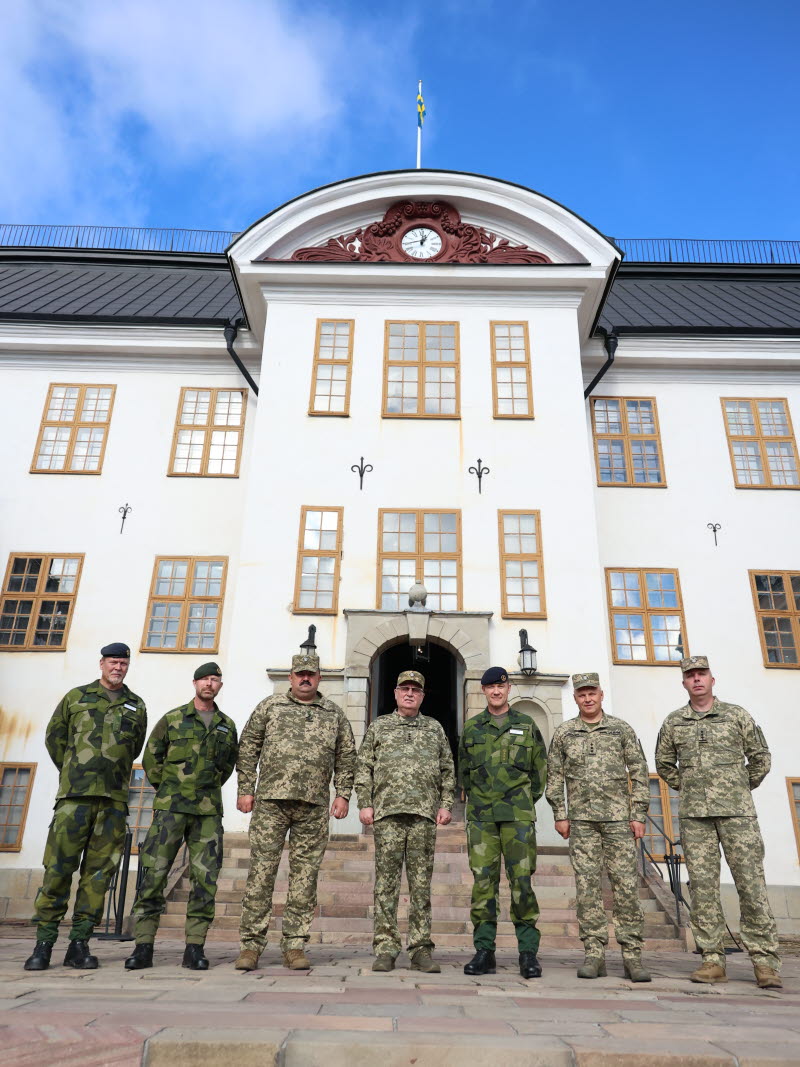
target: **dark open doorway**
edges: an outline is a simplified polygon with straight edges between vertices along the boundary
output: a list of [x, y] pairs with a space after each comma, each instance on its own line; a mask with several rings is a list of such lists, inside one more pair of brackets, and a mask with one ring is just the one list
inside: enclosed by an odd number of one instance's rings
[[378, 657], [373, 666], [372, 685], [372, 717], [393, 712], [395, 708], [394, 690], [398, 676], [403, 670], [417, 670], [424, 675], [426, 693], [421, 712], [435, 719], [442, 725], [449, 742], [455, 758], [458, 739], [458, 674], [456, 657], [444, 648], [429, 642], [418, 654], [409, 643], [401, 643], [389, 648]]

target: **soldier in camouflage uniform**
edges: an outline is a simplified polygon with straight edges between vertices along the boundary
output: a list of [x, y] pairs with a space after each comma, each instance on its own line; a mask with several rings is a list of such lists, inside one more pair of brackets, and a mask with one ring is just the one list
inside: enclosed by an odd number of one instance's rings
[[518, 941], [520, 974], [527, 979], [541, 976], [541, 967], [536, 955], [541, 937], [536, 925], [540, 910], [530, 881], [536, 865], [535, 804], [544, 791], [546, 775], [546, 749], [540, 732], [531, 718], [508, 707], [510, 685], [506, 671], [496, 666], [486, 671], [480, 681], [488, 706], [483, 712], [466, 723], [459, 743], [459, 779], [467, 798], [467, 839], [470, 865], [474, 879], [471, 914], [476, 952], [463, 971], [471, 976], [496, 972], [495, 951], [501, 855], [511, 889], [511, 913]]
[[397, 914], [402, 867], [405, 860], [410, 897], [407, 946], [412, 969], [437, 974], [441, 967], [430, 957], [434, 946], [431, 936], [431, 888], [437, 827], [450, 823], [456, 782], [451, 749], [439, 722], [418, 712], [424, 698], [424, 676], [415, 670], [400, 673], [395, 690], [396, 710], [371, 722], [360, 748], [355, 783], [362, 825], [374, 825], [375, 856], [374, 929], [373, 949], [376, 957], [372, 971], [392, 971], [401, 948]]
[[222, 687], [222, 673], [215, 661], [198, 666], [193, 675], [195, 698], [164, 715], [153, 728], [142, 761], [147, 778], [156, 790], [153, 805], [153, 821], [138, 854], [144, 875], [134, 908], [136, 946], [124, 966], [130, 970], [152, 967], [154, 940], [165, 905], [164, 889], [175, 857], [184, 842], [188, 846], [189, 872], [192, 887], [186, 909], [184, 968], [206, 970], [209, 965], [203, 950], [208, 928], [213, 920], [217, 880], [222, 858], [222, 808], [221, 788], [233, 772], [237, 751], [237, 734], [234, 722], [218, 708], [215, 699]]
[[293, 656], [289, 692], [265, 698], [256, 706], [242, 733], [238, 762], [238, 810], [253, 813], [250, 828], [251, 857], [240, 926], [241, 951], [235, 965], [239, 970], [254, 970], [267, 939], [275, 880], [287, 832], [289, 836], [289, 877], [288, 896], [283, 915], [281, 945], [284, 965], [292, 969], [307, 969], [311, 966], [304, 952], [317, 899], [317, 879], [328, 838], [328, 804], [331, 775], [336, 795], [329, 812], [336, 819], [347, 817], [357, 755], [351, 727], [342, 709], [318, 692], [320, 677], [318, 656], [301, 654]]
[[141, 749], [146, 733], [145, 703], [123, 683], [130, 664], [130, 648], [122, 643], [113, 643], [101, 648], [100, 679], [69, 691], [55, 709], [47, 728], [45, 743], [50, 756], [59, 771], [59, 787], [44, 854], [45, 877], [36, 898], [33, 922], [38, 925], [35, 949], [24, 965], [24, 970], [44, 970], [49, 966], [52, 949], [58, 934], [58, 925], [67, 909], [74, 871], [81, 870], [73, 911], [70, 943], [63, 965], [79, 969], [96, 969], [98, 960], [89, 951], [88, 940], [102, 916], [105, 895], [119, 861], [126, 830], [128, 788], [132, 764]]
[[736, 885], [741, 911], [740, 934], [753, 962], [757, 984], [763, 988], [781, 988], [777, 930], [768, 899], [763, 869], [764, 847], [751, 794], [770, 771], [771, 758], [763, 733], [743, 707], [719, 701], [713, 694], [714, 681], [706, 656], [695, 656], [682, 659], [683, 685], [689, 695], [689, 703], [668, 715], [659, 733], [656, 750], [656, 771], [679, 794], [680, 835], [690, 880], [692, 930], [704, 963], [690, 975], [692, 981], [705, 983], [726, 982], [724, 938], [725, 923], [720, 898], [720, 844]]
[[603, 693], [597, 673], [573, 674], [574, 697], [580, 715], [557, 726], [548, 753], [546, 796], [554, 814], [556, 832], [569, 841], [571, 860], [575, 874], [579, 935], [584, 944], [585, 960], [576, 975], [588, 979], [606, 976], [605, 951], [609, 939], [601, 882], [602, 868], [605, 863], [612, 886], [615, 935], [621, 947], [625, 976], [635, 982], [648, 982], [652, 979], [641, 963], [644, 919], [639, 898], [639, 882], [635, 841], [643, 837], [649, 801], [649, 774], [642, 747], [633, 729], [624, 721], [606, 714], [602, 707]]

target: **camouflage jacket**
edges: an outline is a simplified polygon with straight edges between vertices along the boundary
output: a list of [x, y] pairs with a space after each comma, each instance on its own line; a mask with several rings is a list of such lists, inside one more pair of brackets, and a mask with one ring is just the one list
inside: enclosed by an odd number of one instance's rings
[[621, 719], [603, 713], [598, 725], [591, 729], [580, 716], [561, 723], [555, 730], [549, 750], [546, 795], [556, 820], [631, 821], [644, 822], [650, 802], [649, 779], [647, 764], [641, 745], [632, 727]]
[[124, 684], [111, 701], [97, 679], [89, 684], [71, 689], [57, 706], [47, 726], [45, 743], [50, 757], [60, 772], [57, 798], [93, 796], [106, 797], [126, 805], [132, 764], [142, 747], [146, 733], [147, 718], [144, 702]]
[[192, 701], [170, 711], [157, 722], [148, 740], [143, 757], [143, 765], [147, 778], [157, 791], [152, 808], [199, 815], [222, 814], [221, 786], [228, 780], [235, 766], [237, 751], [237, 734], [234, 722], [215, 705], [211, 723], [207, 729]]
[[375, 820], [394, 814], [416, 814], [435, 821], [439, 808], [452, 809], [454, 800], [455, 774], [451, 750], [441, 725], [433, 718], [420, 714], [405, 719], [396, 711], [391, 714], [383, 715], [369, 725], [359, 751], [355, 782], [359, 808], [373, 807]]
[[263, 799], [293, 799], [315, 804], [328, 804], [329, 784], [332, 775], [336, 795], [349, 800], [352, 791], [356, 760], [356, 749], [351, 727], [343, 711], [334, 703], [318, 693], [314, 702], [304, 703], [296, 700], [288, 693], [269, 696], [257, 705], [242, 732], [237, 763], [238, 795], [255, 795]]
[[668, 715], [659, 732], [656, 748], [655, 763], [658, 774], [674, 789], [679, 791], [679, 817], [755, 816], [756, 812], [750, 792], [762, 782], [770, 770], [771, 758], [764, 735], [746, 710], [739, 706], [722, 702], [715, 697], [712, 707], [704, 714], [697, 712], [688, 704]]
[[459, 744], [459, 780], [468, 797], [466, 816], [468, 820], [479, 822], [531, 822], [535, 820], [535, 803], [543, 794], [546, 778], [546, 749], [540, 731], [530, 717], [511, 708], [502, 729], [497, 727], [487, 709], [466, 723]]

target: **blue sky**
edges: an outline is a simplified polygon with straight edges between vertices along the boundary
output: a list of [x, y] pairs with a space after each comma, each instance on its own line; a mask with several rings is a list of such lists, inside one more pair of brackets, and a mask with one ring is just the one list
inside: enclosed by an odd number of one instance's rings
[[427, 112], [422, 165], [484, 173], [522, 183], [557, 199], [612, 236], [754, 237], [799, 238], [800, 154], [798, 131], [800, 7], [795, 0], [674, 0], [670, 5], [614, 0], [443, 0], [371, 3], [366, 0], [26, 0], [4, 6], [4, 30], [0, 44], [1, 143], [0, 221], [170, 226], [236, 230], [306, 189], [356, 174], [414, 166], [416, 79], [423, 77]]

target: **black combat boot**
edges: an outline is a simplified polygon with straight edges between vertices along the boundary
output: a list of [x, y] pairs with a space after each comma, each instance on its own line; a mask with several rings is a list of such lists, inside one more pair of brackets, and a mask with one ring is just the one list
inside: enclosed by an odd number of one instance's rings
[[32, 954], [24, 963], [24, 970], [29, 971], [37, 971], [44, 970], [49, 968], [53, 944], [46, 941], [37, 941]]
[[89, 948], [88, 941], [83, 939], [71, 940], [63, 962], [64, 966], [71, 967], [75, 969], [96, 969], [99, 965], [97, 957], [91, 954]]
[[207, 970], [209, 967], [209, 962], [205, 956], [204, 951], [204, 946], [196, 944], [187, 944], [185, 950], [182, 962], [183, 967], [194, 970]]
[[136, 944], [132, 955], [125, 960], [124, 969], [133, 970], [149, 968], [153, 966], [153, 943], [147, 944]]
[[535, 952], [529, 951], [524, 951], [519, 953], [519, 967], [521, 976], [526, 979], [540, 978], [542, 974], [542, 968]]
[[473, 975], [494, 974], [496, 971], [496, 960], [494, 951], [482, 949], [478, 949], [473, 957], [464, 967], [464, 973], [468, 975]]

